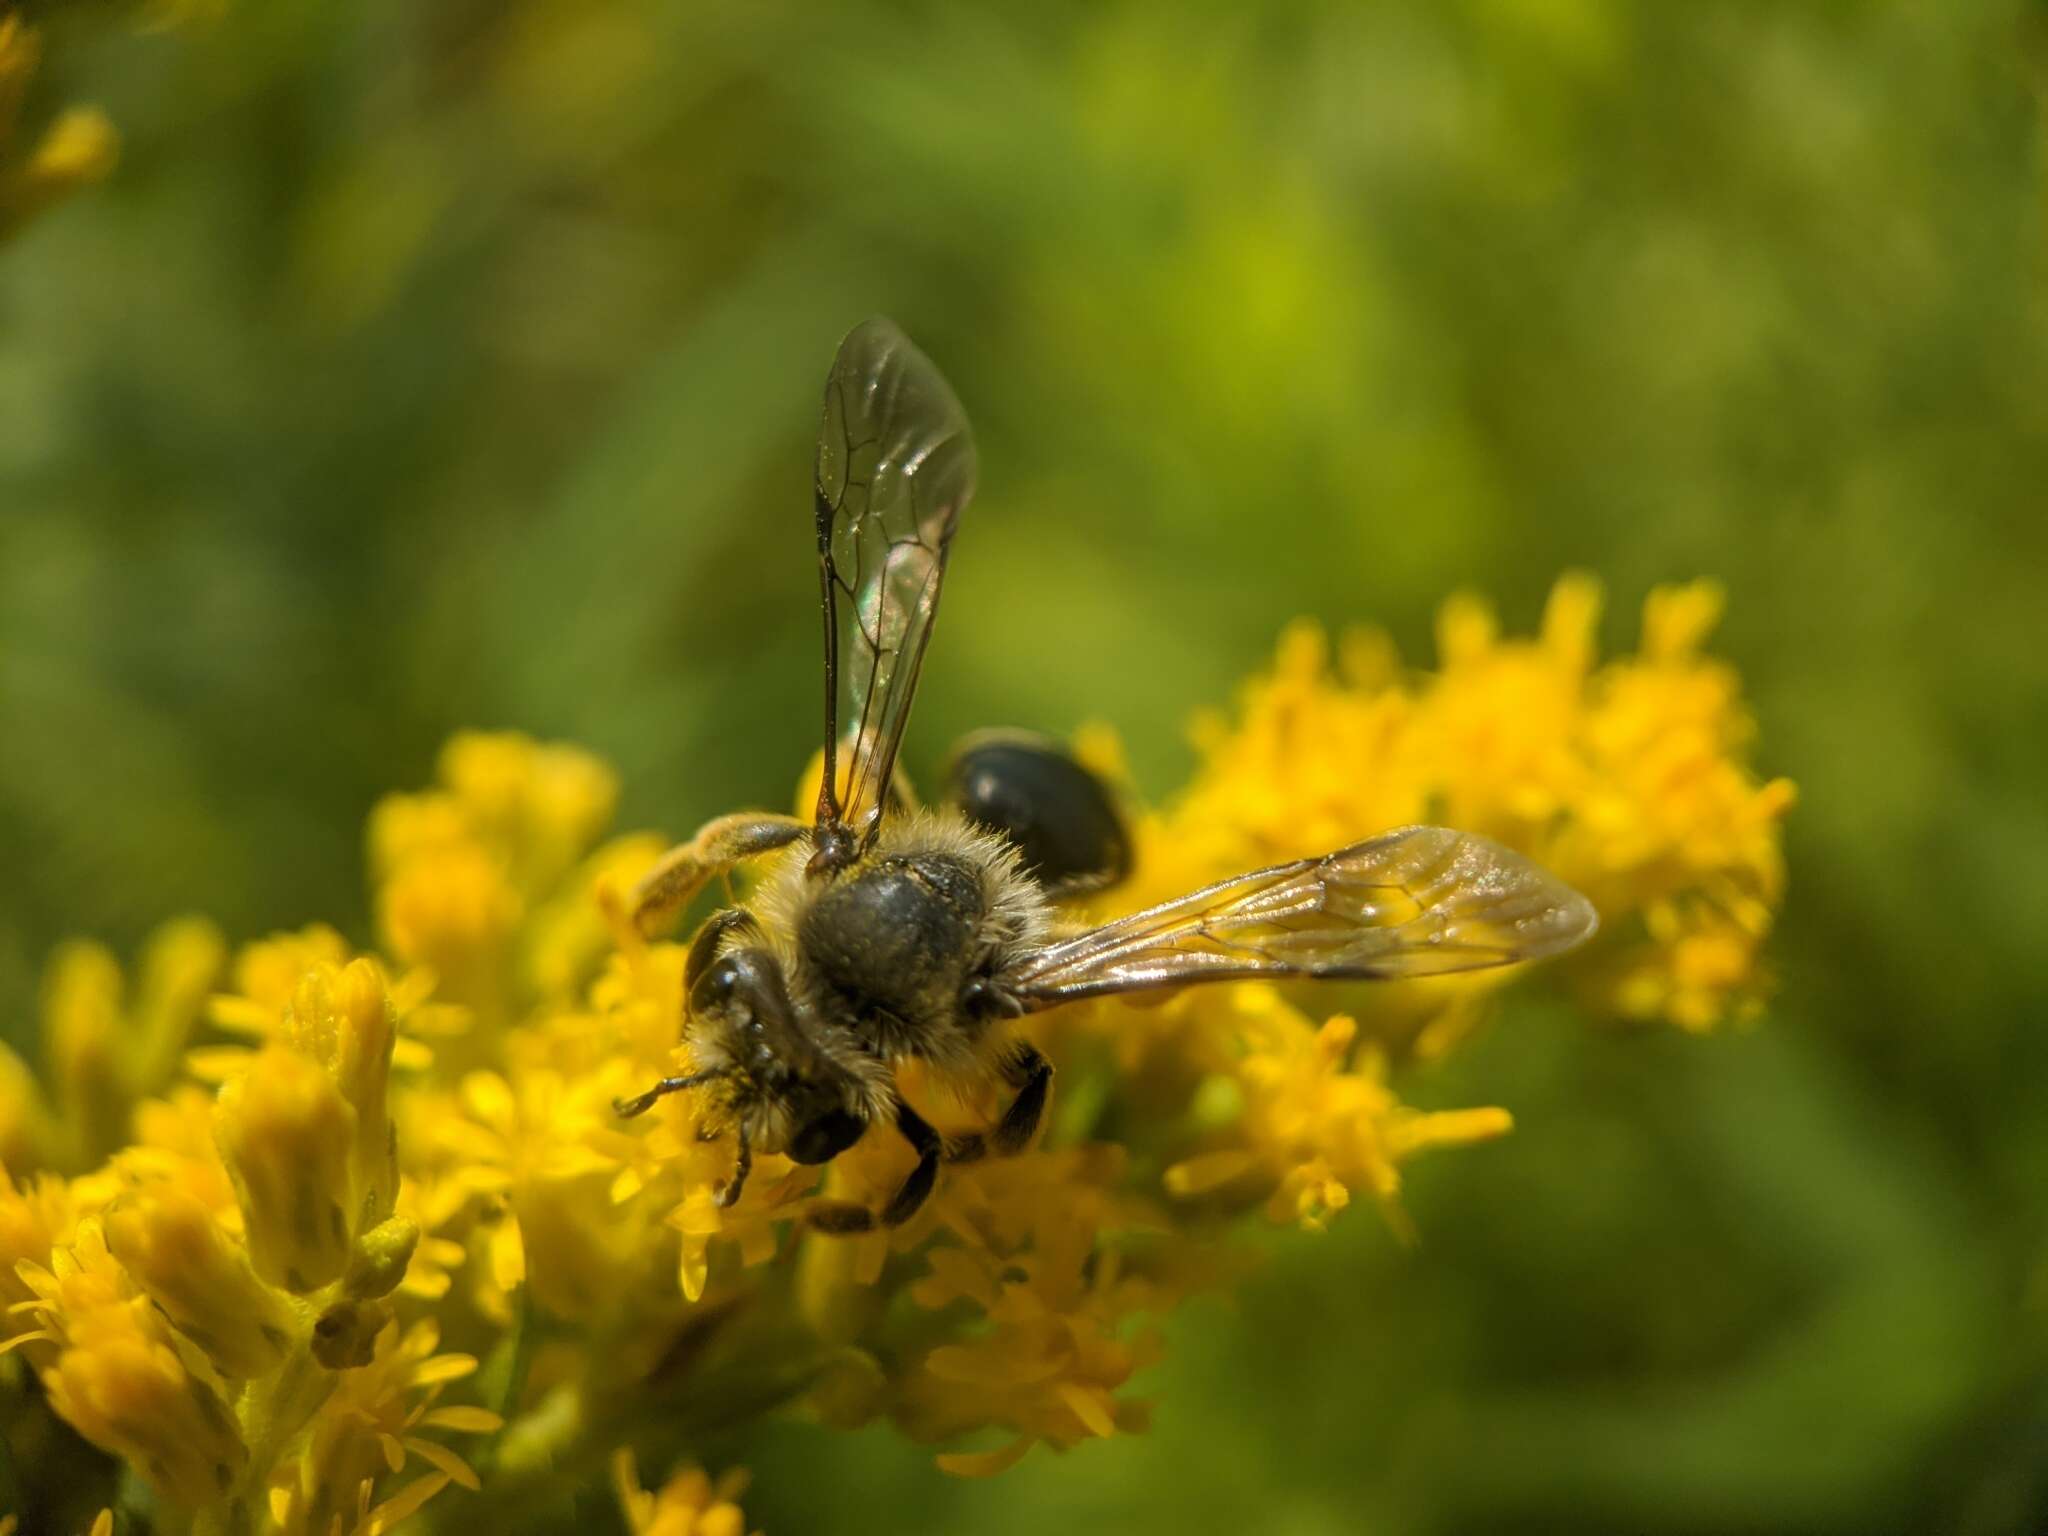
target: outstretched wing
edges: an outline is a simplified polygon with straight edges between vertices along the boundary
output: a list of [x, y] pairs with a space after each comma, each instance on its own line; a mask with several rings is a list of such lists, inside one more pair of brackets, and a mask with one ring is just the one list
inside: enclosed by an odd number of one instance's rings
[[[875, 317], [851, 331], [839, 348], [827, 380], [817, 454], [815, 507], [826, 647], [826, 767], [815, 816], [819, 827], [849, 829], [865, 843], [879, 819], [934, 621], [951, 537], [959, 514], [974, 492], [978, 460], [970, 426], [956, 396], [932, 362], [889, 320]], [[844, 772], [839, 765], [842, 661], [853, 728]], [[844, 836], [818, 842], [851, 858], [857, 841]]]
[[1082, 933], [1039, 952], [1005, 983], [1030, 1011], [1104, 994], [1176, 987], [1207, 981], [1266, 978], [1397, 979], [1476, 970], [1563, 953], [1592, 935], [1598, 918], [1587, 899], [1534, 863], [1486, 838], [1442, 828], [1409, 826], [1332, 853], [1235, 877]]

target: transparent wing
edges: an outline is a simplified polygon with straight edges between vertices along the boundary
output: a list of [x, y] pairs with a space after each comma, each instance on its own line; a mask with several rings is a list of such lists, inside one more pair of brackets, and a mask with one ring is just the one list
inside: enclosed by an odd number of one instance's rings
[[[826, 383], [816, 466], [816, 518], [826, 642], [826, 766], [816, 818], [821, 826], [843, 825], [867, 837], [879, 818], [934, 621], [949, 547], [958, 515], [974, 492], [978, 461], [971, 428], [953, 391], [931, 361], [890, 321], [876, 317], [855, 328], [842, 342]], [[842, 662], [851, 732], [846, 768], [839, 766]]]
[[1082, 998], [1221, 980], [1265, 978], [1396, 979], [1476, 970], [1563, 953], [1592, 935], [1598, 919], [1587, 899], [1535, 864], [1486, 838], [1436, 827], [1408, 827], [1332, 853], [1235, 877], [1050, 945], [1007, 981], [1028, 1010]]

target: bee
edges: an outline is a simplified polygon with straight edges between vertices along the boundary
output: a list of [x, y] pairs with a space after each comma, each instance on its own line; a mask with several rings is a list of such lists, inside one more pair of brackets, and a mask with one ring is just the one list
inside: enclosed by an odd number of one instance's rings
[[[846, 1234], [905, 1223], [931, 1194], [941, 1162], [1023, 1150], [1045, 1117], [1054, 1069], [1010, 1024], [1021, 1016], [1081, 999], [1254, 978], [1384, 979], [1444, 975], [1553, 956], [1586, 940], [1598, 921], [1587, 899], [1520, 855], [1480, 836], [1425, 825], [1397, 829], [1330, 853], [1245, 873], [1098, 926], [1078, 929], [1058, 915], [1058, 898], [1115, 884], [1130, 868], [1131, 844], [1109, 789], [1053, 741], [1009, 731], [970, 737], [953, 755], [945, 805], [919, 807], [897, 771], [897, 757], [930, 638], [955, 527], [975, 488], [978, 456], [966, 414], [939, 369], [890, 321], [876, 317], [847, 334], [827, 375], [815, 470], [814, 514], [824, 649], [824, 769], [811, 819], [746, 812], [716, 818], [657, 862], [634, 890], [633, 922], [653, 933], [707, 885], [745, 863], [761, 866], [749, 900], [710, 915], [687, 949], [684, 1036], [696, 1068], [615, 1105], [627, 1117], [680, 1090], [709, 1095], [704, 1124], [736, 1139], [735, 1169], [716, 1197], [726, 1207], [740, 1198], [756, 1151], [823, 1165], [879, 1125], [891, 1125], [917, 1155], [913, 1169], [879, 1212], [852, 1201], [814, 1201], [805, 1214], [814, 1229]], [[911, 1059], [957, 1086], [1007, 1089], [1007, 1108], [987, 1131], [949, 1143], [896, 1092], [895, 1066]]]

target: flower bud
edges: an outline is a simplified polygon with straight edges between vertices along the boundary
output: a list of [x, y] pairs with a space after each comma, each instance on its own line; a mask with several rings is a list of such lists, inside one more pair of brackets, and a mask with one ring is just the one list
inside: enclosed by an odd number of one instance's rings
[[52, 1407], [87, 1440], [122, 1457], [143, 1472], [158, 1490], [177, 1504], [195, 1508], [219, 1500], [232, 1486], [248, 1454], [233, 1419], [212, 1389], [186, 1371], [174, 1349], [138, 1330], [111, 1330], [65, 1352], [42, 1377]]
[[362, 1221], [379, 1222], [392, 1208], [397, 1194], [396, 1144], [387, 1104], [389, 1072], [396, 1036], [396, 1016], [382, 974], [373, 961], [358, 959], [343, 970], [335, 992], [340, 1028], [333, 1068], [338, 1085], [357, 1115], [353, 1160], [356, 1185], [363, 1203]]
[[43, 1030], [62, 1121], [69, 1131], [70, 1157], [77, 1165], [98, 1162], [121, 1143], [129, 1100], [120, 1069], [122, 976], [115, 958], [103, 945], [77, 941], [58, 948], [48, 965], [42, 993]]
[[345, 1289], [350, 1296], [359, 1299], [374, 1299], [388, 1295], [403, 1279], [420, 1237], [418, 1225], [406, 1217], [391, 1217], [361, 1237], [345, 1276]]
[[236, 1187], [254, 1267], [262, 1277], [301, 1295], [338, 1277], [349, 1259], [351, 1196], [349, 1169], [357, 1116], [320, 1063], [286, 1047], [271, 1046], [258, 1055], [244, 1076], [223, 1088], [215, 1122], [217, 1140]]
[[293, 1320], [284, 1300], [257, 1278], [243, 1252], [229, 1241], [204, 1205], [182, 1189], [164, 1188], [117, 1204], [103, 1218], [108, 1247], [154, 1302], [230, 1379], [263, 1376], [282, 1362], [288, 1350]]

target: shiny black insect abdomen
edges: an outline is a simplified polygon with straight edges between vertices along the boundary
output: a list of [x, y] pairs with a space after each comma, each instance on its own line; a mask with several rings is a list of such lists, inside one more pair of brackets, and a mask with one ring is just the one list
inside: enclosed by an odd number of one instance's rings
[[839, 880], [809, 903], [798, 925], [798, 949], [828, 1011], [881, 1056], [925, 1055], [934, 1031], [956, 1031], [960, 999], [984, 958], [976, 953], [977, 932], [988, 912], [980, 873], [967, 860], [948, 853], [926, 852], [883, 857]]
[[969, 738], [956, 752], [949, 769], [949, 799], [971, 823], [1003, 835], [1017, 848], [1025, 868], [1051, 894], [1074, 894], [1115, 885], [1128, 876], [1131, 858], [1129, 838], [1108, 787], [1056, 741], [1022, 732], [1001, 731]]

